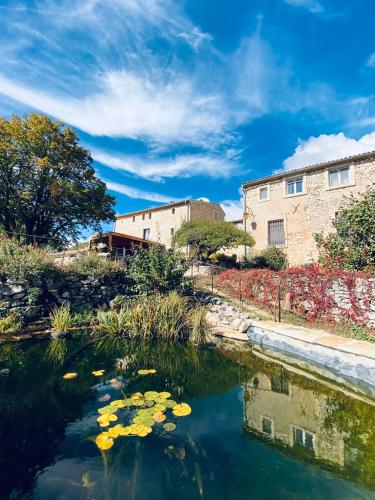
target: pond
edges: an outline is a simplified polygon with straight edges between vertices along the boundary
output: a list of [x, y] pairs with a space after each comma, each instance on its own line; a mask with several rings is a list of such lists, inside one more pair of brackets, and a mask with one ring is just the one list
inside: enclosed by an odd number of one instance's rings
[[[159, 344], [147, 345], [110, 339], [95, 340], [83, 335], [73, 339], [4, 345], [0, 349], [0, 498], [67, 499], [306, 499], [375, 499], [375, 403], [364, 396], [314, 378], [297, 370], [289, 369], [249, 348], [245, 350], [223, 345], [215, 348], [199, 349], [189, 346]], [[109, 424], [127, 426], [138, 410], [153, 407], [143, 395], [151, 390], [179, 403], [186, 402], [193, 411], [185, 416], [174, 416], [172, 408], [162, 409], [168, 418], [163, 422], [155, 422], [147, 436], [126, 435], [117, 437], [110, 449], [102, 452], [94, 442], [103, 430], [97, 425], [98, 409], [140, 392], [142, 401], [137, 407], [127, 406], [117, 410], [118, 420]], [[167, 422], [176, 424], [175, 430], [167, 431], [162, 427]], [[157, 372], [140, 375], [138, 370], [151, 369]], [[65, 373], [78, 373], [75, 378], [63, 379]], [[91, 372], [103, 370], [95, 376]]]

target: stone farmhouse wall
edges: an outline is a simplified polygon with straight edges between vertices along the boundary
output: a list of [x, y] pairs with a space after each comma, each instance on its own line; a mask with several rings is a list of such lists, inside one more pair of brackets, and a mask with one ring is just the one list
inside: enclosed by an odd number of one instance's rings
[[[334, 230], [332, 223], [339, 209], [347, 203], [347, 199], [352, 193], [356, 198], [367, 189], [375, 184], [375, 160], [350, 161], [339, 166], [350, 166], [350, 183], [334, 188], [328, 186], [328, 170], [335, 167], [328, 164], [314, 170], [306, 171], [291, 172], [280, 178], [270, 179], [266, 183], [259, 182], [255, 185], [244, 186], [246, 209], [251, 215], [247, 223], [247, 229], [254, 238], [256, 243], [252, 251], [256, 253], [268, 247], [268, 222], [282, 219], [284, 223], [285, 241], [284, 251], [287, 255], [290, 266], [297, 266], [316, 262], [318, 258], [318, 253], [314, 238], [314, 233], [321, 233], [326, 234]], [[303, 176], [304, 189], [302, 193], [291, 195], [286, 195], [286, 180]], [[259, 192], [261, 188], [268, 188], [268, 197], [264, 200], [260, 200]]]
[[174, 233], [179, 229], [183, 222], [198, 219], [213, 220], [218, 219], [223, 220], [225, 214], [219, 205], [198, 200], [187, 200], [186, 202], [169, 204], [159, 207], [137, 212], [127, 214], [117, 217], [115, 224], [115, 232], [143, 238], [145, 228], [150, 230], [148, 239], [161, 243], [167, 248], [171, 247]]
[[5, 316], [11, 312], [17, 312], [27, 319], [31, 320], [39, 317], [48, 314], [54, 306], [64, 303], [70, 303], [72, 311], [105, 305], [109, 303], [116, 295], [125, 293], [124, 284], [115, 282], [112, 280], [110, 284], [105, 279], [87, 278], [83, 279], [76, 275], [67, 276], [54, 280], [44, 281], [37, 279], [31, 280], [5, 281], [0, 283], [0, 317]]

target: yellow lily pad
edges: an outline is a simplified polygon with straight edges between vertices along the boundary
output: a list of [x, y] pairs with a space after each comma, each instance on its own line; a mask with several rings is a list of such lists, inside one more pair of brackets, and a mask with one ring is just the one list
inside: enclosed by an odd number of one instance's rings
[[98, 448], [104, 451], [109, 449], [113, 446], [114, 442], [114, 441], [110, 436], [108, 432], [103, 432], [96, 437], [95, 441]]
[[191, 412], [192, 411], [190, 406], [186, 403], [180, 403], [182, 404], [177, 404], [172, 410], [173, 414], [176, 416], [186, 416], [190, 414]]
[[123, 408], [127, 405], [126, 404], [124, 400], [114, 400], [116, 401], [112, 401], [109, 406], [115, 408]]
[[166, 421], [166, 416], [160, 411], [154, 414], [152, 418], [154, 419], [154, 421], [159, 423], [164, 421], [165, 419]]
[[173, 400], [167, 399], [169, 400], [166, 400], [164, 404], [166, 407], [167, 408], [174, 408], [177, 404], [177, 402]]
[[78, 373], [74, 372], [69, 372], [63, 375], [63, 379], [68, 380], [74, 379], [74, 378], [78, 377]]
[[164, 412], [166, 410], [166, 406], [160, 403], [158, 403], [153, 407], [153, 411], [154, 410], [158, 412]]
[[107, 406], [99, 408], [98, 411], [99, 414], [105, 414], [114, 413], [116, 410], [116, 408], [112, 407], [109, 405], [107, 405]]
[[92, 374], [93, 375], [99, 377], [97, 376], [102, 376], [104, 374], [105, 370], [103, 369], [99, 370], [95, 370], [91, 372]]
[[166, 391], [162, 392], [160, 392], [159, 394], [159, 398], [160, 397], [164, 399], [167, 399], [171, 397], [171, 393], [170, 393]]

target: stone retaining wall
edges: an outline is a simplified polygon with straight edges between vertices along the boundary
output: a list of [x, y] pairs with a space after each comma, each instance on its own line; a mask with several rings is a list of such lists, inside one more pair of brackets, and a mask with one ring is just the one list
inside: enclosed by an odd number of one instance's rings
[[76, 275], [67, 275], [67, 276], [45, 281], [40, 279], [26, 280], [18, 280], [14, 281], [10, 280], [0, 282], [0, 317], [5, 316], [11, 312], [20, 314], [27, 319], [34, 319], [43, 315], [48, 314], [52, 307], [66, 302], [70, 304], [73, 311], [98, 306], [109, 303], [116, 295], [125, 293], [125, 287], [124, 283], [118, 283], [113, 279], [88, 277], [83, 278]]

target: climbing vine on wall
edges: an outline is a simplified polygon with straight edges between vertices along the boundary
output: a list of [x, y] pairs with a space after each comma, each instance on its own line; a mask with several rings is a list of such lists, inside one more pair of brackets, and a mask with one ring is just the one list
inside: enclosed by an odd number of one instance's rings
[[243, 271], [231, 270], [221, 273], [218, 278], [219, 284], [237, 298], [241, 297], [268, 308], [274, 313], [280, 301], [282, 309], [301, 314], [309, 321], [322, 320], [332, 322], [340, 319], [365, 325], [375, 328], [375, 276], [363, 273], [334, 270], [325, 270], [317, 265], [306, 268], [293, 268], [277, 272], [266, 269], [255, 269]]

